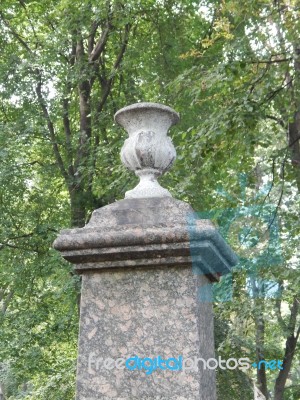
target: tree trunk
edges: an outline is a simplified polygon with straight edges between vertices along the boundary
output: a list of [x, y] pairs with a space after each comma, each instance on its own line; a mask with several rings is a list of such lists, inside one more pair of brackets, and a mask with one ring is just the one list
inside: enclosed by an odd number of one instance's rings
[[[264, 320], [263, 315], [258, 315], [255, 320], [256, 330], [256, 351], [257, 363], [258, 363], [262, 360], [264, 360], [264, 344], [265, 328], [265, 324]], [[262, 364], [257, 370], [257, 379], [258, 387], [263, 395], [265, 396], [266, 400], [269, 399], [267, 384], [266, 372], [264, 363], [262, 363]]]
[[286, 381], [291, 368], [292, 362], [296, 347], [297, 342], [296, 338], [292, 336], [292, 337], [287, 338], [285, 355], [283, 365], [283, 370], [281, 370], [276, 380], [275, 387], [274, 400], [283, 400], [284, 398], [284, 393]]
[[295, 170], [296, 180], [299, 193], [300, 191], [300, 101], [299, 97], [300, 77], [300, 45], [294, 44], [294, 69], [295, 71], [293, 100], [295, 108], [295, 111], [293, 121], [289, 123], [288, 130], [288, 143], [291, 150], [292, 162]]
[[289, 334], [286, 341], [285, 351], [282, 368], [279, 373], [275, 383], [274, 396], [274, 400], [284, 400], [284, 392], [287, 379], [291, 369], [292, 364], [296, 349], [297, 343], [300, 333], [300, 326], [295, 334], [295, 330], [299, 308], [299, 302], [297, 298], [294, 298], [293, 304], [291, 308], [291, 312], [289, 324], [288, 328]]
[[259, 288], [256, 283], [255, 275], [251, 275], [250, 278], [254, 299], [255, 311], [255, 320], [256, 342], [256, 361], [258, 365], [257, 370], [257, 386], [266, 399], [267, 400], [269, 399], [267, 384], [267, 379], [266, 375], [265, 364], [263, 363], [259, 365], [260, 361], [264, 360], [265, 333], [265, 326], [264, 315], [263, 313], [264, 309], [263, 304], [264, 298], [260, 299], [261, 294]]
[[71, 227], [83, 227], [85, 224], [86, 212], [86, 208], [84, 191], [76, 185], [72, 185], [69, 189], [70, 198], [71, 212]]

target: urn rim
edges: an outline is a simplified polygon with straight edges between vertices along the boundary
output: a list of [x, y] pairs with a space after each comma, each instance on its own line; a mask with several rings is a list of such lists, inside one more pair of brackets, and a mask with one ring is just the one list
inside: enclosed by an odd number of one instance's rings
[[119, 124], [121, 125], [121, 119], [123, 115], [131, 111], [151, 110], [155, 111], [156, 110], [160, 112], [165, 112], [169, 114], [171, 123], [171, 126], [176, 124], [180, 121], [180, 116], [175, 110], [168, 106], [159, 103], [145, 102], [141, 102], [139, 103], [135, 103], [128, 106], [122, 108], [116, 112], [114, 116], [114, 120]]

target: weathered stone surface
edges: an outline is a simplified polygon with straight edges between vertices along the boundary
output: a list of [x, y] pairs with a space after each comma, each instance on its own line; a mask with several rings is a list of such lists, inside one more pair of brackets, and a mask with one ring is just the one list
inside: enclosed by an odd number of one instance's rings
[[201, 273], [209, 276], [211, 280], [217, 280], [219, 275], [230, 272], [231, 267], [236, 263], [236, 257], [229, 247], [209, 220], [197, 220], [191, 207], [186, 203], [170, 198], [148, 198], [144, 199], [125, 199], [97, 210], [93, 214], [89, 223], [83, 228], [64, 230], [54, 243], [54, 247], [61, 252], [64, 258], [75, 264], [75, 269], [79, 272], [95, 269], [119, 267], [140, 267], [151, 266], [156, 267], [182, 265], [191, 265]]
[[177, 400], [215, 400], [215, 371], [202, 369], [201, 363], [198, 371], [184, 371], [157, 370], [148, 375], [142, 370], [115, 369], [109, 370], [105, 369], [101, 361], [97, 370], [96, 359], [117, 358], [127, 358], [136, 355], [142, 358], [160, 356], [165, 359], [172, 357], [200, 357], [207, 359], [214, 357], [213, 316], [211, 303], [200, 303], [197, 299], [197, 291], [198, 287], [209, 282], [205, 276], [196, 276], [189, 267], [176, 267], [162, 268], [121, 269], [96, 271], [83, 274], [83, 279], [77, 385], [77, 400], [116, 399], [121, 400], [146, 399]]

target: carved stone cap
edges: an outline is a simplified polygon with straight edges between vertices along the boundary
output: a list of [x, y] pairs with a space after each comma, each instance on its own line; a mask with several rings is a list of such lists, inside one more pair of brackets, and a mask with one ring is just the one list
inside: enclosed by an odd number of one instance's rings
[[54, 248], [61, 252], [65, 259], [75, 264], [75, 270], [79, 273], [106, 268], [180, 266], [192, 265], [195, 273], [208, 275], [212, 281], [218, 280], [219, 276], [230, 272], [232, 266], [237, 263], [237, 258], [233, 252], [209, 220], [197, 220], [191, 207], [186, 203], [167, 197], [164, 198], [126, 199], [114, 203], [94, 211], [90, 222], [83, 228], [63, 230], [54, 243]]

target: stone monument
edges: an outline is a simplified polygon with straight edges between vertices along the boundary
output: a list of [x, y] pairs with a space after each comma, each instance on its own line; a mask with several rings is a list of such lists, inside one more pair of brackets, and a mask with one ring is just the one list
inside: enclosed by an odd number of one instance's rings
[[75, 271], [82, 275], [79, 346], [76, 395], [77, 400], [115, 399], [120, 400], [146, 399], [177, 400], [216, 400], [215, 369], [214, 360], [210, 360], [210, 367], [205, 367], [205, 361], [214, 358], [213, 312], [211, 299], [201, 300], [199, 293], [203, 287], [210, 289], [210, 283], [218, 280], [221, 274], [229, 273], [237, 258], [209, 220], [197, 220], [192, 209], [187, 203], [174, 199], [168, 191], [159, 185], [157, 178], [169, 169], [175, 160], [176, 152], [171, 140], [167, 135], [168, 129], [179, 121], [179, 115], [169, 107], [154, 103], [139, 103], [123, 108], [115, 114], [115, 121], [126, 129], [129, 135], [121, 151], [122, 162], [140, 178], [140, 182], [134, 189], [127, 192], [124, 199], [94, 211], [89, 223], [83, 228], [63, 230], [53, 244], [64, 258], [74, 264]]

